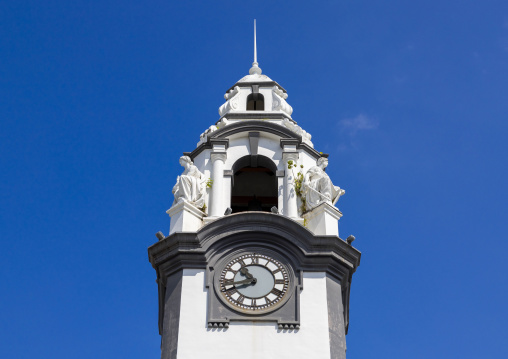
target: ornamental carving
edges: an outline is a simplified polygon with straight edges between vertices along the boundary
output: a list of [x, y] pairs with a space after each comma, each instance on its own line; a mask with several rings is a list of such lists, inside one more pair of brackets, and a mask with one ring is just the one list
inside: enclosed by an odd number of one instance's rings
[[174, 197], [173, 206], [184, 201], [185, 201], [193, 205], [199, 209], [203, 209], [205, 205], [206, 193], [206, 188], [207, 178], [198, 169], [193, 163], [190, 157], [186, 156], [181, 156], [179, 162], [184, 168], [183, 173], [178, 177], [175, 185], [172, 190]]
[[339, 187], [334, 185], [325, 171], [328, 164], [328, 159], [322, 157], [317, 160], [317, 165], [310, 168], [304, 176], [301, 187], [301, 193], [305, 200], [304, 202], [306, 211], [309, 211], [316, 207], [322, 203], [327, 203], [331, 205], [335, 205], [341, 195], [345, 194], [345, 190]]
[[312, 142], [311, 141], [312, 136], [307, 132], [304, 130], [299, 126], [293, 122], [286, 118], [286, 119], [283, 120], [283, 125], [298, 135], [302, 137], [302, 141], [307, 144], [311, 147], [313, 148], [314, 147]]

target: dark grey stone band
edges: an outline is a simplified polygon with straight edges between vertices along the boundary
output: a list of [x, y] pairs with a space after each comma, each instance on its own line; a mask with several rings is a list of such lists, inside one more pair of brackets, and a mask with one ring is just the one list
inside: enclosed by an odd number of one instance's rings
[[161, 359], [177, 359], [178, 335], [180, 316], [181, 299], [182, 281], [183, 271], [181, 270], [167, 277], [164, 304], [163, 303], [164, 309], [162, 319], [161, 347], [162, 355]]
[[327, 294], [328, 316], [330, 347], [331, 359], [346, 359], [346, 342], [345, 335], [344, 312], [342, 302], [342, 293], [340, 283], [334, 279], [327, 276], [326, 281]]
[[[312, 272], [326, 272], [328, 277], [333, 279], [340, 283], [341, 298], [344, 306], [343, 315], [347, 333], [349, 306], [349, 290], [353, 274], [360, 263], [361, 253], [337, 236], [317, 236], [296, 222], [284, 216], [263, 212], [244, 212], [223, 217], [206, 225], [196, 233], [175, 233], [156, 243], [148, 249], [149, 259], [159, 275], [162, 283], [167, 282], [167, 278], [173, 274], [185, 268], [197, 268], [206, 269], [211, 259], [235, 249], [247, 249], [253, 247], [260, 247], [283, 254], [289, 261], [295, 273]], [[159, 313], [163, 318], [166, 307], [160, 296]]]

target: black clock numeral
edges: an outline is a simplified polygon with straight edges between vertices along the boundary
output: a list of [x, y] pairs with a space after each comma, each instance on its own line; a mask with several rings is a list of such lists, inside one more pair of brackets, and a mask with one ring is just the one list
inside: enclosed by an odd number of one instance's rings
[[275, 279], [275, 284], [285, 284], [285, 280], [281, 279], [277, 279], [276, 281]]
[[252, 299], [252, 307], [256, 307], [257, 306], [256, 303], [256, 299]]
[[268, 304], [269, 306], [272, 302], [268, 297], [268, 296], [263, 297], [265, 298], [267, 306]]
[[258, 264], [259, 262], [259, 258], [254, 256], [250, 259], [252, 259], [253, 264]]
[[274, 274], [275, 274], [281, 271], [281, 270], [282, 269], [278, 268], [275, 270], [271, 272]]
[[241, 259], [237, 262], [240, 263], [243, 268], [245, 265], [246, 265], [244, 261]]
[[234, 281], [234, 279], [228, 279], [230, 280], [225, 280], [224, 282], [224, 286], [226, 286], [233, 285]]
[[281, 296], [279, 295], [283, 294], [283, 292], [275, 288], [273, 289], [272, 289], [271, 293], [272, 293], [277, 296]]
[[237, 299], [236, 301], [242, 304], [243, 304], [243, 302], [245, 298], [243, 295], [240, 295]]

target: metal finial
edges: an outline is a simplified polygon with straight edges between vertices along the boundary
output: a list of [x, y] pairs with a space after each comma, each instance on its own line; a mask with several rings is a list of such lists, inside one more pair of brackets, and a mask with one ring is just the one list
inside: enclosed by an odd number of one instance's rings
[[256, 34], [256, 19], [254, 19], [254, 63], [258, 64], [257, 63], [257, 51]]
[[256, 32], [256, 19], [254, 19], [254, 61], [250, 70], [249, 69], [249, 74], [251, 75], [256, 74], [260, 75], [262, 72], [262, 70], [258, 67], [257, 56], [257, 51]]

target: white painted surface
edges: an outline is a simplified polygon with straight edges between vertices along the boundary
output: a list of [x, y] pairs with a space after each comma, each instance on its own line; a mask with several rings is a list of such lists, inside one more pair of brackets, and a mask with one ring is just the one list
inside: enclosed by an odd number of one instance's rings
[[202, 220], [204, 215], [202, 211], [196, 208], [195, 206], [184, 201], [179, 203], [168, 209], [166, 213], [171, 217], [169, 234], [176, 232], [195, 232], [201, 228], [203, 224]]
[[337, 208], [325, 202], [326, 203], [322, 203], [311, 211], [304, 214], [303, 216], [307, 221], [307, 228], [311, 231], [316, 235], [332, 235], [339, 236], [339, 219], [341, 218], [342, 214]]
[[274, 322], [263, 323], [255, 322], [232, 322], [229, 329], [208, 329], [206, 319], [207, 297], [207, 291], [204, 280], [205, 275], [204, 270], [185, 269], [183, 273], [181, 309], [178, 342], [178, 359], [214, 359], [235, 358], [250, 359], [267, 358], [290, 359], [300, 358], [311, 359], [330, 359], [326, 283], [325, 273], [303, 273], [303, 290], [300, 295], [301, 303], [301, 329], [293, 332], [278, 330]]
[[213, 169], [212, 170], [212, 192], [210, 208], [210, 216], [215, 217], [224, 216], [225, 208], [222, 204], [225, 203], [224, 196], [225, 193], [224, 188], [224, 164], [226, 160], [227, 156], [226, 152], [211, 153], [211, 157]]

